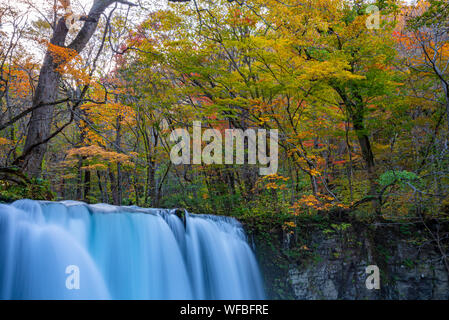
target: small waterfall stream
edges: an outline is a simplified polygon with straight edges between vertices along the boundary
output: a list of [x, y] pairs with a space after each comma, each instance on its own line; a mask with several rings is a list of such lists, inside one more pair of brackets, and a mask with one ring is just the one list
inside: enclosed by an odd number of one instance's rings
[[[146, 209], [135, 207], [119, 207], [103, 204], [90, 205], [73, 201], [52, 202], [20, 200], [8, 205], [0, 204], [0, 299], [261, 299], [265, 297], [260, 272], [254, 255], [246, 240], [244, 230], [238, 221], [232, 218], [185, 213], [185, 221], [181, 220], [172, 210], [160, 209]], [[79, 286], [71, 287], [68, 283], [76, 277], [79, 281]]]

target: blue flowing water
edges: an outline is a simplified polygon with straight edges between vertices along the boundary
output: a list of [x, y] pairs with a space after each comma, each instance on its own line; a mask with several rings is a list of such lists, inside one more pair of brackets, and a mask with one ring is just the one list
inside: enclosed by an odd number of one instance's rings
[[[202, 215], [186, 214], [183, 222], [173, 211], [161, 209], [144, 209], [136, 207], [118, 207], [104, 204], [90, 205], [75, 201], [49, 202], [20, 200], [8, 205], [0, 204], [0, 299], [261, 299], [265, 297], [260, 273], [255, 257], [246, 240], [246, 236], [239, 222], [231, 218]], [[75, 275], [79, 281], [79, 286], [68, 285], [73, 279]], [[71, 272], [74, 265], [77, 269], [76, 273]]]

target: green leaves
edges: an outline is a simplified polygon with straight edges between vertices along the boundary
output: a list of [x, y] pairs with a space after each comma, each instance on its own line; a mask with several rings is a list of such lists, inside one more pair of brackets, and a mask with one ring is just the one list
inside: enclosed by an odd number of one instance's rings
[[390, 170], [385, 172], [380, 176], [379, 180], [379, 184], [383, 187], [390, 186], [398, 183], [401, 187], [406, 187], [409, 183], [415, 186], [418, 186], [422, 184], [421, 178], [416, 174], [412, 172], [406, 171], [398, 171]]

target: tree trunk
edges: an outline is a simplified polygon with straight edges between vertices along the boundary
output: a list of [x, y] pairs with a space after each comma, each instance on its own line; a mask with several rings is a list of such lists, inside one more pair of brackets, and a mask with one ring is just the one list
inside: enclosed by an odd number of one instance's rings
[[76, 192], [75, 199], [81, 201], [82, 199], [82, 165], [83, 161], [82, 157], [80, 157], [77, 164], [77, 169], [76, 188]]
[[369, 138], [364, 123], [364, 113], [366, 109], [365, 103], [359, 93], [356, 91], [352, 93], [353, 100], [350, 99], [343, 88], [336, 86], [334, 88], [339, 94], [345, 105], [352, 122], [353, 128], [356, 133], [366, 167], [370, 187], [369, 196], [373, 196], [372, 207], [377, 213], [379, 209], [379, 201], [377, 197], [377, 184], [376, 180], [377, 178], [375, 170], [374, 156], [372, 150]]
[[[57, 66], [54, 61], [51, 53], [47, 50], [40, 72], [38, 83], [33, 100], [32, 107], [41, 106], [33, 110], [29, 123], [23, 154], [24, 156], [20, 165], [26, 173], [33, 177], [38, 177], [41, 175], [42, 163], [47, 147], [46, 143], [41, 143], [50, 135], [54, 106], [49, 104], [54, 102], [57, 98], [58, 88], [61, 76], [56, 70]], [[65, 41], [68, 31], [64, 19], [60, 19], [57, 25], [50, 43], [57, 46], [64, 46]]]
[[98, 180], [98, 185], [101, 196], [101, 201], [104, 203], [108, 203], [107, 194], [107, 190], [103, 187], [102, 180], [102, 176], [100, 172], [101, 171], [96, 170], [96, 172]]
[[[121, 164], [117, 162], [117, 184], [116, 188], [117, 192], [117, 203], [114, 204], [116, 205], [121, 205], [122, 203], [122, 183], [123, 181], [121, 169]], [[116, 147], [116, 151], [120, 153], [121, 137], [121, 125], [122, 117], [119, 115], [116, 119], [116, 142], [115, 140]]]
[[154, 205], [156, 194], [156, 185], [155, 178], [154, 161], [151, 159], [148, 160], [147, 169], [147, 193], [145, 197], [147, 203], [148, 199], [150, 204], [153, 207]]
[[118, 205], [119, 203], [117, 186], [115, 176], [110, 166], [108, 166], [108, 172], [110, 181], [112, 198], [113, 202], [114, 205]]
[[[366, 167], [370, 188], [369, 192], [369, 196], [377, 197], [377, 184], [376, 180], [377, 178], [375, 170], [374, 156], [372, 150], [370, 142], [369, 137], [366, 132], [363, 121], [363, 115], [359, 112], [352, 115], [353, 126], [356, 133]], [[379, 207], [377, 198], [372, 200], [373, 208], [377, 213]]]
[[442, 84], [445, 94], [445, 100], [446, 118], [447, 122], [448, 132], [449, 134], [449, 90], [447, 82], [443, 81], [442, 80]]
[[88, 199], [90, 191], [91, 181], [91, 175], [90, 170], [85, 170], [84, 175], [84, 184], [83, 189], [84, 187], [83, 196], [83, 200], [84, 202], [89, 203], [89, 199]]

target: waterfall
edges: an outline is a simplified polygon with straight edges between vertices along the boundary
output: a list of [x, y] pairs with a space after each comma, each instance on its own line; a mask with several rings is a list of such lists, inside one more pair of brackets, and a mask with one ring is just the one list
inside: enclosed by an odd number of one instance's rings
[[[176, 215], [174, 210], [158, 209], [147, 209], [136, 207], [120, 207], [104, 204], [89, 205], [74, 201], [51, 202], [27, 200], [20, 200], [8, 205], [0, 204], [0, 299], [261, 299], [265, 298], [260, 272], [254, 255], [248, 244], [241, 224], [233, 218], [185, 213], [182, 219]], [[69, 285], [76, 278], [80, 285], [74, 287]]]

